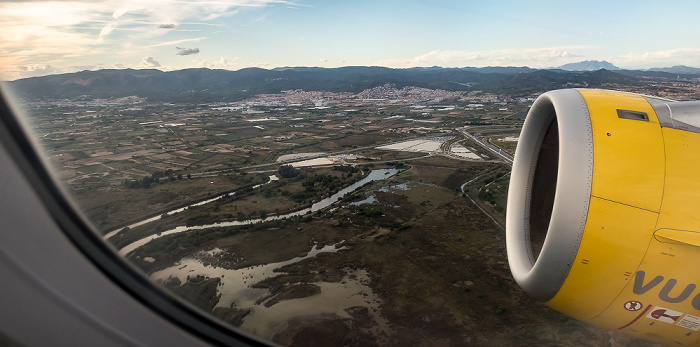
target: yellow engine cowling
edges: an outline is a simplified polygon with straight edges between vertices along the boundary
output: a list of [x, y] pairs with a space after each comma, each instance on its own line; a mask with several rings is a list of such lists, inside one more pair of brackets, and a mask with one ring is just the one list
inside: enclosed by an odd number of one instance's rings
[[700, 345], [700, 199], [700, 102], [677, 102], [627, 93], [601, 90], [567, 89], [545, 93], [534, 102], [523, 127], [514, 161], [509, 193], [506, 225], [508, 258], [513, 277], [527, 293], [557, 310], [580, 320], [612, 330], [668, 345]]

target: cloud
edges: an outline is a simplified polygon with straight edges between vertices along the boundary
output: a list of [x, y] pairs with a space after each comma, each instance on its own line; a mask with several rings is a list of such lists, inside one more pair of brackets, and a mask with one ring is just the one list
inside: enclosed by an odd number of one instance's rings
[[322, 58], [318, 59], [318, 62], [323, 63], [327, 63], [328, 61], [328, 59], [325, 59]]
[[107, 36], [113, 32], [115, 28], [113, 24], [111, 23], [108, 24], [102, 28], [98, 36], [100, 39]]
[[31, 66], [49, 65], [58, 69], [74, 65], [78, 60], [82, 62], [100, 61], [117, 56], [128, 59], [128, 53], [143, 55], [142, 48], [153, 42], [157, 37], [171, 33], [170, 29], [171, 23], [195, 23], [187, 25], [218, 25], [205, 22], [215, 17], [231, 16], [245, 8], [259, 8], [273, 6], [298, 6], [295, 1], [262, 0], [162, 1], [153, 2], [134, 0], [115, 1], [111, 0], [22, 0], [18, 1], [0, 1], [0, 12], [2, 16], [2, 39], [0, 43], [0, 74], [21, 73], [21, 66]]
[[588, 48], [583, 46], [567, 46], [563, 47], [537, 48], [533, 49], [508, 49], [488, 51], [439, 50], [435, 50], [409, 59], [386, 59], [378, 61], [376, 65], [402, 68], [431, 66], [458, 67], [472, 66], [476, 67], [493, 66], [526, 66], [538, 68], [549, 67], [572, 61], [583, 56], [574, 52]]
[[201, 68], [218, 69], [224, 69], [231, 70], [235, 69], [238, 65], [238, 58], [234, 58], [231, 63], [227, 58], [222, 56], [218, 60], [210, 62], [204, 60], [200, 61], [196, 61], [191, 67]]
[[631, 53], [608, 59], [618, 66], [629, 68], [639, 68], [666, 67], [679, 64], [693, 66], [700, 66], [700, 49], [696, 48], [679, 48], [675, 49], [663, 50], [638, 53]]
[[140, 64], [141, 67], [152, 68], [162, 67], [161, 66], [161, 64], [152, 57], [151, 56], [147, 56], [143, 58]]
[[86, 70], [94, 70], [99, 68], [99, 66], [75, 65], [64, 67], [57, 67], [47, 64], [28, 64], [16, 66], [14, 70], [5, 70], [0, 73], [0, 80], [14, 80], [24, 78], [35, 77], [55, 74], [68, 73]]
[[25, 65], [19, 67], [19, 71], [24, 73], [25, 77], [46, 75], [61, 72], [50, 65], [42, 65], [34, 64], [32, 65]]
[[175, 54], [184, 56], [185, 55], [191, 55], [200, 53], [198, 48], [185, 48], [177, 47], [175, 48], [179, 51]]
[[162, 46], [175, 45], [187, 42], [198, 42], [205, 39], [205, 37], [198, 37], [200, 38], [184, 39], [179, 40], [164, 42], [163, 43], [153, 44], [146, 47], [157, 47]]
[[[99, 10], [100, 6], [92, 3], [87, 3], [76, 8], [57, 1], [35, 2], [0, 2], [0, 11], [3, 15], [2, 26], [3, 37], [0, 41], [0, 72], [6, 73], [10, 71], [20, 73], [26, 66], [43, 66], [50, 65], [55, 68], [62, 66], [72, 65], [75, 57], [93, 54], [98, 50], [93, 49], [98, 40], [96, 36], [102, 26], [93, 22], [88, 23], [84, 19], [88, 17], [94, 12]], [[79, 25], [83, 25], [82, 30], [70, 30]]]
[[159, 25], [159, 28], [164, 29], [172, 29], [176, 28], [176, 25], [174, 24], [163, 24]]
[[[631, 69], [636, 69], [656, 67], [664, 67], [681, 64], [691, 66], [700, 66], [700, 48], [681, 48], [633, 53], [616, 56], [592, 56], [590, 52], [597, 51], [597, 46], [565, 46], [525, 49], [509, 49], [486, 51], [443, 50], [435, 50], [407, 59], [387, 59], [376, 61], [376, 65], [402, 68], [431, 66], [458, 67], [472, 66], [476, 67], [495, 66], [526, 66], [534, 68], [548, 68], [574, 62], [591, 59], [608, 61], [619, 67]], [[596, 33], [601, 36], [605, 33]]]

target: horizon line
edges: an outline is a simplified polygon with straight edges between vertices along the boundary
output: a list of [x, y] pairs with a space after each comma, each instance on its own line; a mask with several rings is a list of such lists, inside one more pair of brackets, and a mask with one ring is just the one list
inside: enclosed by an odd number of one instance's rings
[[[493, 65], [481, 67], [472, 66], [456, 67], [450, 67], [434, 65], [430, 66], [398, 67], [393, 67], [377, 65], [350, 65], [334, 67], [310, 66], [281, 66], [270, 68], [255, 66], [243, 67], [239, 69], [214, 68], [204, 67], [189, 67], [178, 69], [163, 69], [159, 67], [133, 68], [135, 67], [119, 68], [117, 67], [81, 70], [72, 72], [48, 73], [49, 74], [18, 78], [11, 80], [0, 80], [0, 82], [12, 82], [27, 79], [89, 72], [93, 72], [109, 70], [130, 70], [134, 71], [149, 70], [157, 70], [165, 73], [178, 71], [199, 69], [204, 70], [221, 70], [234, 72], [249, 69], [259, 69], [269, 71], [289, 69], [326, 69], [330, 70], [334, 69], [351, 68], [380, 68], [396, 70], [425, 69], [478, 69], [499, 68], [530, 69], [535, 71], [542, 70], [560, 70], [570, 72], [590, 72], [603, 70], [614, 71], [620, 70], [633, 71], [652, 71], [655, 69], [665, 69], [677, 67], [696, 69], [700, 70], [700, 68], [680, 64], [666, 67], [657, 67], [642, 69], [630, 69], [618, 67], [606, 61], [592, 60], [585, 60], [580, 62], [564, 64], [556, 67], [538, 68], [534, 68], [527, 66], [505, 66]], [[595, 70], [569, 70], [561, 69], [561, 67], [583, 63], [587, 62], [607, 63], [612, 65], [617, 69], [610, 69], [602, 68]]]

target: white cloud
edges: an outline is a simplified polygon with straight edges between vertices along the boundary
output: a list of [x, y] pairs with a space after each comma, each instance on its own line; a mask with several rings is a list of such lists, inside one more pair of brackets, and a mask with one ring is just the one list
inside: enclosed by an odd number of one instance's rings
[[[85, 21], [95, 13], [100, 13], [102, 7], [93, 3], [82, 3], [78, 6], [72, 6], [71, 2], [45, 1], [43, 2], [0, 2], [0, 11], [3, 15], [2, 28], [3, 38], [0, 42], [0, 67], [5, 70], [9, 68], [19, 70], [19, 66], [30, 64], [35, 65], [55, 65], [56, 61], [51, 61], [50, 57], [57, 56], [72, 57], [89, 54], [90, 49], [97, 41], [97, 34], [101, 25], [94, 21]], [[82, 24], [80, 29], [75, 27]]]
[[31, 65], [19, 66], [20, 71], [24, 72], [28, 76], [39, 76], [51, 74], [56, 73], [62, 72], [58, 70], [49, 65], [41, 65], [33, 64]]
[[[0, 40], [0, 75], [24, 76], [19, 66], [40, 65], [49, 65], [56, 68], [75, 64], [75, 60], [88, 61], [118, 55], [127, 58], [128, 54], [143, 54], [143, 47], [153, 42], [154, 38], [174, 32], [158, 28], [164, 23], [171, 23], [173, 27], [183, 23], [199, 23], [191, 25], [217, 25], [205, 22], [215, 17], [232, 16], [244, 7], [261, 7], [273, 5], [298, 6], [295, 1], [255, 0], [193, 0], [189, 1], [167, 0], [144, 1], [140, 0], [124, 0], [120, 1], [106, 0], [26, 0], [0, 2], [2, 40]], [[202, 38], [186, 40], [194, 41]]]
[[171, 41], [155, 44], [153, 44], [146, 47], [155, 47], [172, 45], [176, 45], [187, 42], [198, 42], [205, 39], [205, 37], [198, 37], [200, 38], [184, 39]]
[[626, 54], [610, 59], [615, 65], [627, 68], [640, 68], [663, 67], [668, 67], [672, 65], [679, 65], [700, 66], [700, 49], [696, 48], [678, 48], [676, 49], [663, 50], [639, 53]]
[[700, 49], [694, 48], [683, 48], [636, 53], [610, 57], [598, 57], [590, 56], [589, 52], [595, 50], [595, 47], [587, 46], [563, 46], [559, 47], [553, 47], [529, 49], [510, 49], [487, 51], [436, 50], [408, 59], [387, 59], [376, 61], [376, 65], [402, 68], [434, 66], [453, 67], [462, 67], [471, 66], [475, 67], [496, 66], [526, 66], [534, 68], [547, 68], [584, 60], [606, 60], [620, 67], [629, 69], [659, 67], [664, 67], [681, 64], [691, 66], [700, 66]]
[[238, 62], [238, 58], [234, 58], [233, 61], [229, 61], [227, 58], [222, 56], [216, 61], [209, 62], [205, 60], [199, 61], [195, 61], [191, 67], [202, 68], [217, 69], [221, 69], [232, 70], [239, 67]]
[[22, 78], [26, 78], [56, 74], [75, 72], [85, 70], [93, 70], [99, 68], [98, 66], [75, 65], [64, 67], [56, 67], [46, 64], [28, 64], [24, 65], [20, 65], [16, 66], [12, 69], [8, 69], [0, 73], [0, 80], [14, 80]]
[[161, 64], [152, 57], [151, 56], [147, 56], [143, 58], [140, 64], [141, 67], [148, 68], [154, 68], [161, 67]]
[[98, 38], [102, 38], [107, 36], [113, 32], [114, 30], [114, 25], [111, 23], [108, 24], [102, 28], [98, 36]]
[[582, 56], [574, 52], [588, 48], [583, 46], [567, 46], [563, 47], [537, 48], [533, 49], [509, 49], [486, 51], [442, 50], [436, 50], [408, 59], [386, 59], [378, 61], [376, 65], [402, 68], [434, 66], [453, 67], [462, 67], [471, 66], [475, 67], [494, 66], [527, 66], [535, 68], [545, 68], [573, 61]]

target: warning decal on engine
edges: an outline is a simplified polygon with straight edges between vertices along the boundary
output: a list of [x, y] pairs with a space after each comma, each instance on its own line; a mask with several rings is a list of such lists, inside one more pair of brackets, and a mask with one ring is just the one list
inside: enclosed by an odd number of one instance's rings
[[643, 305], [641, 302], [637, 301], [629, 301], [624, 304], [624, 308], [629, 311], [636, 311], [640, 310], [643, 306]]
[[682, 317], [682, 318], [676, 325], [692, 330], [697, 331], [700, 329], [700, 317], [695, 316], [687, 314], [686, 315]]
[[646, 317], [667, 323], [671, 324], [676, 323], [683, 314], [682, 312], [675, 311], [656, 306], [650, 312]]

